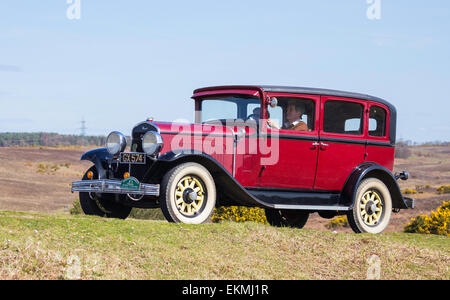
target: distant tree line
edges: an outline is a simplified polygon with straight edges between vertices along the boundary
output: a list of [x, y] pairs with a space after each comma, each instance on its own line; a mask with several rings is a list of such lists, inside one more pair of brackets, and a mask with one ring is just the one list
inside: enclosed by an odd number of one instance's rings
[[416, 142], [409, 140], [404, 140], [400, 139], [396, 144], [398, 146], [450, 146], [450, 142], [448, 141], [435, 141], [421, 142], [423, 143]]
[[55, 133], [46, 133], [42, 132], [40, 133], [0, 133], [0, 147], [23, 146], [62, 146], [89, 145], [104, 146], [107, 137], [101, 136], [91, 136], [69, 135], [63, 135]]

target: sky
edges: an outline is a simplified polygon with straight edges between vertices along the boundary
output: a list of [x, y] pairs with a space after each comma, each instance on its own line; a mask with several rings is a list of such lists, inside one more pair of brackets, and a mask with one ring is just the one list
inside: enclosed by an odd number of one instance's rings
[[383, 98], [394, 104], [398, 112], [398, 138], [420, 142], [450, 140], [450, 19], [450, 0], [342, 0], [286, 1], [244, 0], [210, 1], [65, 0], [29, 1], [21, 0], [0, 0], [0, 132], [55, 132], [65, 134], [80, 134], [81, 120], [86, 120], [87, 135], [106, 135], [114, 129], [129, 135], [133, 126], [149, 117], [162, 121], [193, 120], [194, 103], [190, 98], [194, 89], [210, 85], [246, 84], [282, 85], [327, 88], [368, 94]]

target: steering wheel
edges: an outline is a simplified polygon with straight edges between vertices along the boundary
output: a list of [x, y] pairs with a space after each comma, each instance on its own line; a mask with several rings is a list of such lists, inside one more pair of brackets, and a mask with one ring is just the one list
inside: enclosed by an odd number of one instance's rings
[[258, 121], [260, 118], [259, 114], [250, 114], [247, 118], [247, 120], [251, 120]]

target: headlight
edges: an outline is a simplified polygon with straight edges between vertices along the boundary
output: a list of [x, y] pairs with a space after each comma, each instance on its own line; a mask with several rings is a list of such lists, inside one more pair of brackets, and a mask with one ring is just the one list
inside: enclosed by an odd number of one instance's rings
[[142, 139], [142, 147], [144, 152], [148, 155], [154, 155], [158, 153], [162, 150], [163, 146], [163, 140], [161, 136], [158, 132], [153, 131], [150, 131], [146, 132]]
[[106, 147], [109, 153], [114, 156], [119, 154], [119, 153], [124, 151], [126, 147], [126, 138], [122, 133], [115, 131], [109, 134], [106, 141]]

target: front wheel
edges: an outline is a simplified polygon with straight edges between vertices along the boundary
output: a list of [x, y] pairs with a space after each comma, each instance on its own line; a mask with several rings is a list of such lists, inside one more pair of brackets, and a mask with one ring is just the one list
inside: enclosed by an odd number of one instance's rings
[[199, 224], [208, 222], [214, 210], [216, 202], [216, 189], [213, 177], [205, 167], [197, 163], [183, 163], [170, 170], [164, 177], [161, 184], [161, 190], [160, 203], [163, 214], [169, 222], [192, 224]]
[[[86, 215], [93, 215], [103, 217], [111, 218], [126, 219], [129, 215], [132, 209], [131, 207], [123, 205], [124, 204], [120, 203], [123, 199], [124, 195], [104, 194], [90, 193], [84, 192], [80, 192], [79, 195], [81, 208]], [[84, 175], [82, 180], [89, 180], [88, 175], [89, 171], [93, 173], [93, 179], [98, 178], [98, 173], [94, 165]]]
[[389, 224], [392, 208], [392, 200], [389, 190], [383, 182], [375, 178], [369, 178], [362, 181], [358, 187], [354, 204], [352, 210], [348, 211], [347, 216], [350, 225], [354, 232], [359, 233], [367, 233], [378, 234], [384, 231]]
[[269, 209], [265, 209], [266, 218], [270, 225], [278, 227], [284, 227], [303, 228], [307, 222], [309, 215], [308, 211], [285, 210], [281, 210]]

